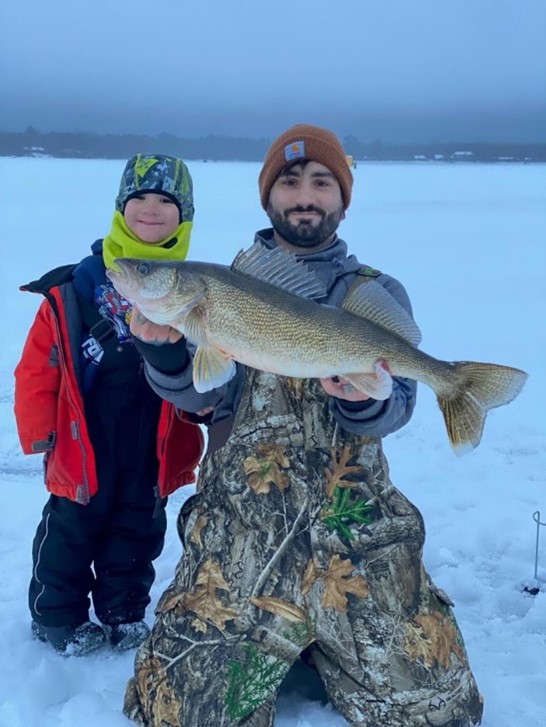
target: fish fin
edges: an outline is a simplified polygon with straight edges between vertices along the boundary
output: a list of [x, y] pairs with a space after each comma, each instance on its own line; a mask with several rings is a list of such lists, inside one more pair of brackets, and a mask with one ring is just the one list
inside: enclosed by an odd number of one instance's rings
[[207, 340], [205, 325], [205, 310], [200, 306], [194, 306], [186, 315], [183, 322], [183, 330], [179, 328], [190, 342], [198, 346], [206, 346], [208, 341]]
[[437, 399], [444, 418], [450, 442], [456, 454], [462, 454], [478, 446], [481, 439], [487, 414], [490, 409], [510, 403], [522, 390], [528, 375], [520, 369], [492, 364], [472, 362], [457, 362], [452, 364], [455, 384], [451, 392], [439, 394]]
[[193, 383], [197, 392], [203, 393], [219, 387], [231, 380], [236, 372], [236, 365], [233, 359], [228, 358], [216, 349], [199, 346], [196, 351], [193, 362]]
[[366, 319], [399, 336], [414, 346], [418, 346], [421, 340], [421, 333], [416, 323], [406, 309], [377, 281], [371, 280], [365, 284], [357, 286], [347, 295], [341, 307], [348, 312]]
[[327, 294], [326, 286], [322, 282], [308, 267], [293, 254], [279, 247], [269, 249], [258, 242], [253, 245], [247, 250], [241, 250], [234, 260], [231, 266], [232, 271], [260, 280], [285, 291], [305, 298], [312, 299], [324, 298]]
[[392, 392], [393, 382], [391, 375], [379, 362], [374, 363], [374, 373], [365, 373], [344, 374], [343, 376], [358, 390], [376, 400], [385, 400], [389, 398]]

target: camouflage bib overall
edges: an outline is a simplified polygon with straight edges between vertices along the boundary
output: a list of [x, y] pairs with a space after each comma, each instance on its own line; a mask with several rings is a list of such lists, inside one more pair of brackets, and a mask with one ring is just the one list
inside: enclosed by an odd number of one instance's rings
[[421, 562], [424, 528], [420, 512], [391, 484], [380, 440], [349, 434], [337, 428], [328, 408], [328, 398], [317, 380], [295, 380], [248, 369], [245, 389], [228, 444], [204, 460], [198, 492], [181, 510], [179, 526], [185, 549], [173, 582], [161, 598], [152, 635], [136, 654], [135, 676], [128, 685], [124, 712], [139, 725], [149, 727], [271, 727], [278, 688], [294, 660], [307, 648], [332, 703], [351, 725], [370, 727], [471, 727], [480, 723], [482, 704], [447, 597], [434, 587]]

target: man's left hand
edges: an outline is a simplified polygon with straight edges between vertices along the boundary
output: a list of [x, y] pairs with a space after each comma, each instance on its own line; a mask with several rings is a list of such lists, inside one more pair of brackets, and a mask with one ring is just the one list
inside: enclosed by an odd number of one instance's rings
[[130, 330], [132, 334], [143, 342], [158, 345], [169, 343], [175, 343], [183, 337], [179, 331], [168, 325], [159, 325], [152, 322], [145, 317], [136, 306], [133, 306], [131, 313], [130, 324]]
[[[356, 402], [369, 400], [371, 397], [357, 389], [346, 379], [340, 376], [334, 376], [332, 377], [319, 379], [322, 386], [329, 395], [348, 401]], [[381, 367], [390, 373], [390, 369], [387, 362], [383, 360], [379, 360], [375, 365]]]
[[371, 398], [370, 397], [357, 389], [345, 378], [338, 376], [319, 379], [322, 386], [326, 393], [337, 398], [352, 402], [365, 401]]

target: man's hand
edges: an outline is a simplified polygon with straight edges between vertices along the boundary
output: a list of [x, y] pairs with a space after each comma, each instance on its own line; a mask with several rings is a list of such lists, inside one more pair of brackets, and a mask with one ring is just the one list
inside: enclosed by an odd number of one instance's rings
[[369, 399], [370, 397], [357, 389], [346, 379], [338, 376], [327, 378], [323, 378], [319, 379], [322, 386], [326, 393], [337, 398], [352, 402], [365, 401]]
[[[329, 378], [323, 378], [319, 379], [322, 386], [328, 394], [337, 398], [353, 402], [365, 401], [370, 399], [371, 397], [355, 388], [348, 380], [340, 376], [334, 376]], [[390, 369], [386, 361], [380, 360], [375, 364], [381, 367], [390, 374]]]
[[174, 343], [181, 339], [182, 335], [179, 331], [168, 325], [158, 325], [148, 320], [134, 305], [131, 313], [130, 330], [133, 335], [144, 342], [159, 345], [166, 343]]
[[197, 411], [196, 414], [201, 417], [204, 417], [213, 412], [215, 408], [214, 406], [209, 406]]

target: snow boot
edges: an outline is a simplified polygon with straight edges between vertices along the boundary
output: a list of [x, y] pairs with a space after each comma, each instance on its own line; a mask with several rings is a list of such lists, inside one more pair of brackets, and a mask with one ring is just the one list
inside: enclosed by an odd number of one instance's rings
[[88, 621], [78, 625], [71, 625], [55, 627], [43, 625], [33, 621], [31, 627], [33, 637], [45, 643], [49, 643], [58, 653], [67, 656], [81, 656], [100, 647], [106, 643], [106, 637], [103, 630], [98, 624]]
[[124, 651], [138, 646], [145, 641], [151, 632], [147, 624], [143, 621], [137, 621], [139, 622], [112, 624], [102, 624], [105, 630], [113, 651]]

